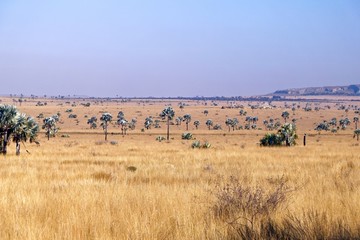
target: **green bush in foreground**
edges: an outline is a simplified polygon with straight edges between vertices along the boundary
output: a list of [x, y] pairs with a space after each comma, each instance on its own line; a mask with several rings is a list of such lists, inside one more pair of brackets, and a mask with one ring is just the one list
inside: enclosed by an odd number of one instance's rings
[[297, 135], [296, 134], [296, 129], [295, 124], [291, 123], [285, 123], [278, 131], [275, 135], [275, 133], [268, 133], [261, 139], [260, 140], [260, 145], [263, 146], [283, 146], [281, 145], [291, 146], [296, 144]]

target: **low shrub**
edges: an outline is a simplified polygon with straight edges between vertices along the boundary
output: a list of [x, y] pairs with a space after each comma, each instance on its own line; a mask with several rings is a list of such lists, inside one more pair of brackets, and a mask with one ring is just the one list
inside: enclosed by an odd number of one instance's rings
[[167, 139], [163, 136], [159, 136], [155, 139], [160, 142], [162, 141]]
[[182, 135], [182, 139], [185, 140], [191, 140], [193, 137], [192, 133], [188, 133], [190, 132], [186, 133], [183, 133]]
[[191, 146], [193, 148], [202, 148], [206, 149], [211, 147], [211, 144], [207, 141], [205, 141], [202, 145], [200, 141], [194, 141]]

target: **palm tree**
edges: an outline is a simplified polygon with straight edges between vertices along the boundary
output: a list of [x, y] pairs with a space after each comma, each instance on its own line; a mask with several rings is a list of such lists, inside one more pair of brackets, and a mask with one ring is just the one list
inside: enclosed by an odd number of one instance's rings
[[16, 154], [19, 155], [20, 153], [20, 142], [26, 142], [29, 138], [30, 142], [34, 142], [40, 127], [38, 125], [31, 117], [28, 117], [24, 114], [19, 113], [16, 108], [16, 107], [8, 105], [0, 105], [0, 138], [1, 142], [0, 147], [1, 151], [5, 156], [7, 153], [7, 147], [9, 139], [12, 137], [13, 141], [16, 142]]
[[228, 118], [225, 122], [225, 123], [228, 127], [228, 131], [230, 132], [230, 129], [233, 123], [233, 120], [230, 118]]
[[268, 133], [261, 139], [260, 140], [260, 145], [263, 146], [276, 146], [276, 145], [280, 146], [284, 144], [287, 146], [295, 145], [296, 144], [295, 140], [297, 139], [296, 129], [295, 125], [294, 125], [290, 123], [285, 123], [278, 131], [275, 135], [275, 133]]
[[358, 125], [359, 119], [359, 117], [355, 116], [353, 119], [353, 121], [355, 124], [355, 128], [356, 130]]
[[178, 117], [174, 120], [176, 121], [176, 125], [181, 125], [181, 123], [183, 119], [182, 117]]
[[207, 125], [209, 130], [210, 130], [210, 127], [213, 126], [213, 121], [210, 119], [208, 119], [205, 124]]
[[281, 117], [284, 118], [285, 123], [286, 123], [288, 118], [289, 118], [289, 113], [287, 111], [283, 111], [285, 112], [282, 112]]
[[336, 118], [332, 118], [329, 122], [330, 125], [334, 127], [332, 128], [335, 128], [337, 124], [337, 119]]
[[118, 120], [118, 123], [121, 127], [122, 135], [126, 135], [127, 127], [128, 129], [128, 121], [124, 120], [126, 119], [120, 119], [122, 120]]
[[269, 123], [268, 120], [264, 120], [263, 123], [266, 129], [268, 130]]
[[45, 133], [49, 141], [50, 137], [51, 136], [55, 136], [58, 130], [56, 126], [56, 118], [52, 117], [48, 117], [44, 119], [43, 120], [43, 124], [42, 129], [45, 129], [46, 133]]
[[160, 114], [160, 116], [162, 119], [166, 119], [167, 123], [167, 140], [169, 141], [170, 122], [170, 120], [172, 120], [174, 118], [175, 114], [174, 110], [170, 107], [168, 107], [164, 109], [163, 110]]
[[328, 131], [330, 130], [330, 126], [329, 128], [330, 124], [326, 121], [324, 121], [320, 123], [316, 125], [316, 126], [314, 130], [318, 131], [319, 135], [321, 131]]
[[117, 116], [118, 120], [117, 121], [118, 125], [122, 126], [121, 127], [122, 135], [126, 135], [126, 132], [129, 124], [127, 120], [126, 121], [125, 116], [123, 112], [121, 111], [120, 111]]
[[145, 128], [147, 129], [151, 128], [152, 122], [153, 124], [153, 119], [151, 117], [147, 117], [145, 120], [144, 125]]
[[232, 121], [231, 126], [234, 132], [236, 126], [240, 123], [239, 122], [237, 118], [233, 118]]
[[203, 112], [205, 116], [207, 116], [209, 112], [207, 111], [209, 110], [204, 110], [204, 112]]
[[278, 133], [283, 142], [285, 142], [287, 147], [288, 146], [295, 145], [295, 140], [297, 137], [296, 132], [296, 128], [294, 124], [290, 123], [285, 123], [278, 131]]
[[240, 116], [246, 116], [247, 112], [242, 109], [239, 111]]
[[15, 118], [18, 112], [17, 111], [16, 107], [11, 105], [0, 105], [0, 138], [1, 142], [0, 145], [1, 151], [5, 156], [7, 152], [7, 147], [9, 138], [11, 134], [12, 129], [14, 128], [15, 124], [16, 123]]
[[188, 124], [190, 123], [191, 119], [191, 115], [189, 114], [185, 114], [183, 117], [183, 121], [185, 121], [186, 125], [186, 129], [188, 132]]
[[117, 117], [119, 122], [120, 121], [123, 119], [124, 119], [124, 113], [121, 111], [119, 111]]
[[105, 141], [107, 141], [108, 129], [108, 125], [112, 120], [112, 115], [109, 113], [103, 113], [100, 119], [101, 123], [101, 125], [103, 128], [105, 135]]
[[132, 130], [134, 130], [136, 126], [137, 120], [136, 118], [132, 118], [130, 122], [128, 123], [128, 127]]
[[360, 129], [356, 129], [354, 132], [354, 139], [356, 135], [357, 138], [357, 141], [359, 141], [360, 131]]
[[194, 125], [197, 130], [200, 124], [200, 121], [196, 120], [195, 120], [193, 124], [194, 124]]
[[157, 119], [154, 121], [154, 128], [161, 128], [160, 121], [161, 120]]
[[39, 131], [39, 126], [32, 117], [28, 117], [24, 114], [18, 114], [16, 118], [16, 123], [13, 130], [12, 137], [13, 135], [13, 140], [16, 144], [16, 155], [20, 155], [20, 142], [27, 142], [28, 139], [31, 143], [35, 141], [37, 136], [37, 134]]
[[97, 118], [94, 116], [92, 117], [89, 119], [88, 118], [87, 124], [91, 125], [90, 126], [90, 129], [94, 129], [97, 128], [97, 124], [96, 121], [97, 123]]
[[342, 130], [345, 130], [348, 125], [350, 125], [351, 121], [350, 123], [350, 120], [347, 118], [343, 119], [340, 119], [339, 122], [340, 125]]

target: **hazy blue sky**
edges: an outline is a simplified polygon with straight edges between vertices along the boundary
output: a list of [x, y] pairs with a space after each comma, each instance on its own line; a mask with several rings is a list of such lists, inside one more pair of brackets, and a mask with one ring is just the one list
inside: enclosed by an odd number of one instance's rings
[[238, 0], [130, 0], [96, 0], [0, 0], [0, 94], [14, 93], [59, 95], [80, 94], [95, 96], [228, 96], [241, 95], [246, 96], [271, 92], [277, 89], [306, 86], [343, 85], [360, 82], [360, 0], [250, 0], [246, 1]]

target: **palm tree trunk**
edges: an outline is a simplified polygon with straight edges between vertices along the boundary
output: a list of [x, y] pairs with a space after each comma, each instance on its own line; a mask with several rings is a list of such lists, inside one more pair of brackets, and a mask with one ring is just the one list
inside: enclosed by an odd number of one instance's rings
[[359, 141], [359, 134], [357, 134], [357, 141]]
[[50, 136], [50, 129], [47, 130], [47, 136], [49, 142]]
[[7, 149], [8, 135], [6, 130], [5, 132], [3, 142], [3, 147], [2, 151], [3, 155], [6, 155], [7, 153]]
[[107, 123], [105, 126], [105, 141], [107, 141], [107, 133], [108, 135], [107, 130]]
[[167, 139], [169, 142], [169, 132], [170, 120], [171, 119], [167, 118]]
[[285, 141], [286, 139], [286, 146], [290, 146], [289, 137], [287, 135]]
[[186, 122], [186, 129], [188, 132], [188, 122]]
[[20, 154], [20, 146], [21, 146], [18, 139], [17, 141], [16, 139], [16, 155], [19, 156]]

